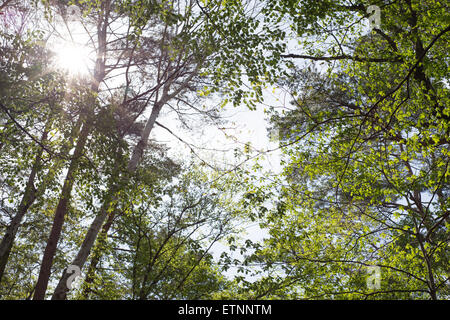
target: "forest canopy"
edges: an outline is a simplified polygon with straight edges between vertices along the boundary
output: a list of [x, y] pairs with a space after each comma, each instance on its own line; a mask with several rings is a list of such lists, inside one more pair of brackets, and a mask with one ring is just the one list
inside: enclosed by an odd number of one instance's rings
[[[0, 227], [0, 300], [116, 299], [120, 300], [223, 299], [450, 299], [450, 5], [445, 1], [425, 0], [285, 0], [0, 0]], [[263, 127], [255, 134], [242, 134], [237, 128]]]

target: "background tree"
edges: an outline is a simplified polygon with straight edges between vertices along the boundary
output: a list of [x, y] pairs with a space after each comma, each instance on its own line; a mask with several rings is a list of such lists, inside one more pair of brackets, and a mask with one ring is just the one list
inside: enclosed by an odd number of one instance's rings
[[[270, 16], [292, 20], [292, 29], [307, 52], [282, 54], [284, 58], [326, 62], [329, 68], [322, 71], [292, 69], [291, 76], [281, 83], [291, 97], [291, 106], [287, 112], [275, 113], [272, 118], [274, 126], [280, 130], [285, 156], [283, 177], [271, 186], [279, 191], [279, 196], [262, 226], [268, 228], [270, 236], [265, 242], [256, 246], [256, 253], [245, 263], [262, 265], [269, 274], [250, 286], [251, 297], [352, 298], [448, 298], [448, 181], [448, 152], [449, 134], [448, 101], [449, 93], [446, 75], [438, 70], [449, 70], [445, 50], [449, 28], [445, 21], [444, 6], [434, 1], [424, 2], [399, 1], [387, 3], [376, 3], [382, 10], [382, 26], [367, 35], [354, 24], [365, 12], [367, 4], [363, 1], [355, 3], [318, 1], [297, 6], [292, 2], [278, 3], [268, 1]], [[366, 286], [367, 267], [372, 265], [381, 267], [381, 287], [374, 290]], [[309, 41], [310, 36], [316, 37], [314, 42]]]

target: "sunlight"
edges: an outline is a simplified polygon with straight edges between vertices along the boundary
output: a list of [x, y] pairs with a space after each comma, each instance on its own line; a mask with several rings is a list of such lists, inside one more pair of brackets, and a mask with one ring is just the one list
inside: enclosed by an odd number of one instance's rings
[[83, 76], [88, 74], [92, 59], [91, 60], [89, 49], [83, 46], [70, 43], [64, 43], [64, 44], [55, 48], [56, 60], [55, 59], [56, 67], [61, 69], [67, 72], [72, 76]]

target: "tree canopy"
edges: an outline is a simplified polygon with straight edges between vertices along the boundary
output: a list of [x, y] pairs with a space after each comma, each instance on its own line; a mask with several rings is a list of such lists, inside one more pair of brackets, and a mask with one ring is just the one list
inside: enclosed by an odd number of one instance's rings
[[[141, 0], [25, 1], [7, 0], [0, 5], [0, 297], [4, 299], [448, 299], [450, 295], [450, 167], [450, 59], [450, 7], [445, 1], [426, 0], [356, 1], [194, 0], [167, 1]], [[246, 109], [264, 116], [267, 135], [276, 139], [276, 146], [253, 147], [252, 136], [245, 142], [233, 129], [230, 112]], [[191, 142], [191, 136], [201, 136], [213, 128], [233, 144]], [[380, 25], [369, 24], [373, 6], [380, 12]], [[270, 169], [267, 159], [279, 153], [279, 167]], [[73, 268], [80, 270], [82, 277], [70, 285]]]

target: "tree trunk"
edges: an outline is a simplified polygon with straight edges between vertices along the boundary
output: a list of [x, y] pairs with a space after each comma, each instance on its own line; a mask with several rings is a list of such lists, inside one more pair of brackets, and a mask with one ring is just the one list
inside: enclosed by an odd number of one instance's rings
[[[74, 155], [68, 170], [61, 193], [60, 199], [56, 209], [51, 232], [45, 249], [38, 280], [34, 295], [33, 300], [41, 300], [45, 298], [45, 293], [47, 288], [53, 262], [65, 217], [67, 210], [74, 181], [74, 176], [78, 168], [79, 163], [79, 159], [82, 155], [84, 148], [93, 125], [88, 118], [94, 115], [92, 111], [96, 102], [95, 97], [87, 109], [86, 117], [76, 145]], [[95, 65], [93, 82], [91, 84], [91, 92], [98, 93], [100, 84], [106, 75], [105, 70], [105, 60], [107, 40], [107, 32], [110, 9], [110, 1], [101, 1], [101, 13], [100, 11], [97, 27], [98, 51]]]
[[[32, 205], [36, 198], [36, 192], [34, 184], [36, 175], [40, 168], [43, 152], [43, 148], [39, 148], [38, 154], [37, 154], [30, 174], [27, 183], [22, 199], [18, 207], [17, 213], [12, 220], [10, 224], [7, 228], [4, 236], [0, 244], [0, 283], [4, 274], [5, 268], [19, 227], [23, 218], [31, 205]], [[41, 137], [41, 143], [45, 143], [47, 139], [48, 133], [50, 126], [48, 123]]]
[[[98, 251], [94, 250], [93, 256], [90, 263], [85, 280], [84, 279], [85, 286], [82, 293], [83, 297], [87, 298], [90, 291], [91, 291], [89, 287], [94, 281], [95, 273], [102, 254]], [[106, 239], [109, 231], [113, 223], [115, 216], [115, 211], [112, 211], [108, 216], [107, 222], [103, 225], [100, 236], [98, 238], [96, 248], [102, 248], [103, 245], [106, 245]]]
[[[86, 235], [82, 245], [75, 259], [73, 260], [72, 265], [78, 266], [81, 270], [86, 262], [100, 230], [108, 215], [108, 209], [112, 200], [115, 200], [115, 197], [106, 201], [105, 201], [99, 213], [92, 223]], [[161, 109], [167, 100], [164, 96], [155, 106], [154, 106], [150, 117], [141, 135], [141, 139], [134, 149], [132, 156], [128, 164], [128, 171], [131, 173], [135, 171], [139, 162], [142, 157], [143, 153], [148, 141], [149, 136]], [[67, 280], [70, 276], [65, 269], [52, 297], [52, 300], [57, 300], [66, 299], [68, 290], [67, 285]], [[113, 196], [118, 185], [112, 187], [112, 190], [108, 193]]]
[[59, 201], [56, 209], [51, 231], [45, 250], [33, 299], [36, 300], [41, 300], [45, 298], [45, 294], [50, 276], [53, 260], [57, 247], [68, 206], [72, 189], [74, 182], [74, 175], [76, 174], [82, 153], [92, 126], [91, 124], [84, 124], [76, 145], [74, 154], [66, 176]]
[[[99, 231], [108, 215], [108, 208], [111, 202], [112, 201], [105, 201], [99, 213], [91, 224], [82, 244], [78, 252], [76, 257], [70, 265], [75, 265], [80, 267], [80, 269], [83, 267], [89, 255], [91, 249], [97, 237]], [[67, 281], [71, 274], [67, 273], [65, 269], [61, 278], [56, 288], [52, 297], [52, 300], [62, 300], [66, 299], [67, 293], [69, 290], [67, 287]]]
[[[185, 89], [200, 67], [198, 65], [193, 73], [191, 73], [185, 80], [183, 85], [182, 85], [169, 95], [169, 90], [173, 80], [169, 80], [164, 86], [161, 99], [158, 100], [153, 107], [151, 114], [141, 135], [140, 140], [134, 149], [131, 158], [128, 163], [128, 172], [133, 173], [141, 160], [151, 132], [162, 108], [168, 101]], [[86, 262], [87, 259], [98, 235], [100, 229], [108, 215], [106, 210], [110, 206], [109, 202], [103, 204], [102, 209], [91, 225], [80, 249], [75, 259], [72, 264], [78, 266], [81, 270]], [[65, 270], [58, 284], [52, 297], [52, 299], [65, 299], [68, 291], [67, 284], [68, 275]], [[112, 189], [115, 190], [121, 184], [119, 183]], [[121, 179], [128, 179], [126, 176]], [[115, 197], [111, 200], [115, 200]]]

